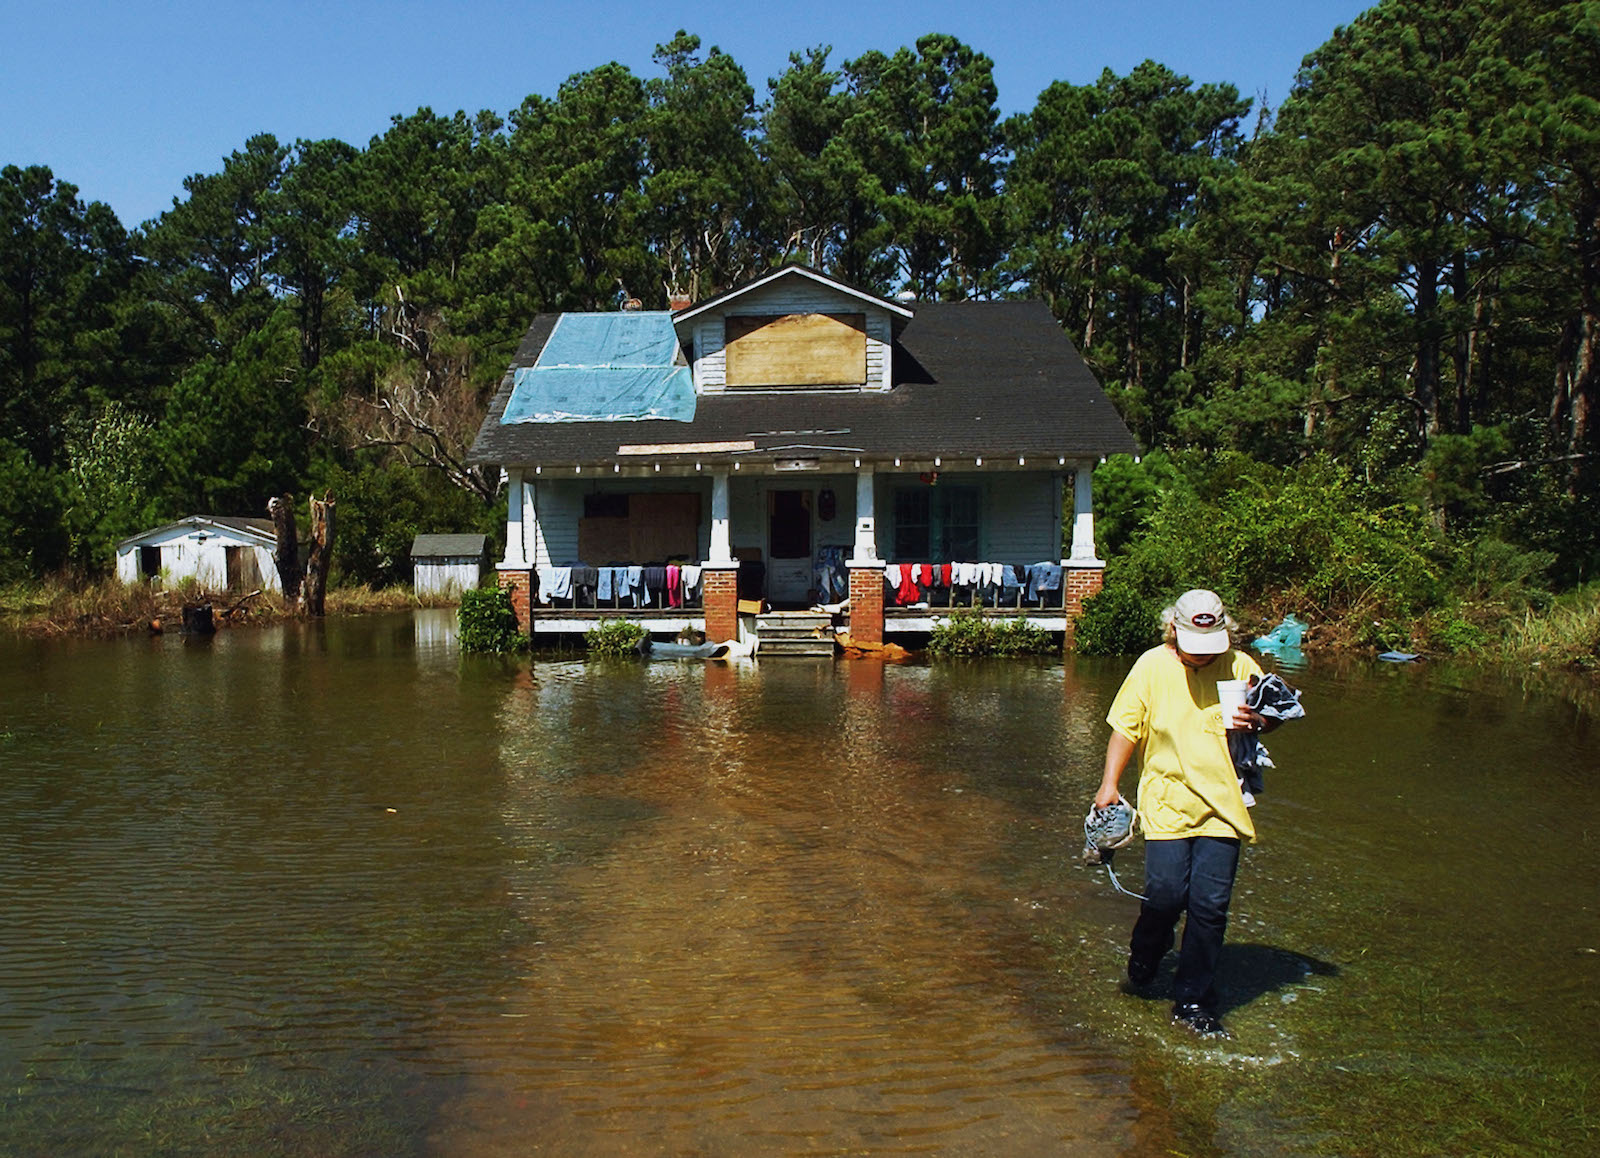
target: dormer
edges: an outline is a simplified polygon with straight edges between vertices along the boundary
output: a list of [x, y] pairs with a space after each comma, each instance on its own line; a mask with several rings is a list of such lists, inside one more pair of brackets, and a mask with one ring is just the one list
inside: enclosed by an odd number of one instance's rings
[[672, 315], [681, 347], [691, 352], [696, 393], [823, 391], [885, 392], [892, 389], [892, 349], [896, 336], [913, 315], [909, 307], [842, 283], [806, 266], [790, 265]]

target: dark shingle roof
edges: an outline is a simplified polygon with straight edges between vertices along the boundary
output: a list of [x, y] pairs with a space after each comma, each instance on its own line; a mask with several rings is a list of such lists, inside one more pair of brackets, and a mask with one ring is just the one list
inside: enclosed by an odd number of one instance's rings
[[[1138, 452], [1138, 446], [1085, 363], [1042, 301], [921, 303], [894, 347], [894, 389], [888, 392], [815, 391], [701, 394], [693, 422], [652, 421], [500, 424], [513, 374], [507, 372], [469, 456], [474, 463], [584, 464], [617, 461], [619, 445], [754, 441], [759, 453], [804, 447], [804, 455], [828, 459], [926, 458], [933, 455], [1056, 456], [1079, 457]], [[543, 314], [534, 321], [513, 359], [512, 369], [533, 364], [557, 317]], [[701, 453], [682, 456], [710, 463], [751, 454]]]
[[415, 535], [410, 552], [411, 558], [436, 557], [473, 557], [482, 555], [486, 549], [486, 536], [479, 534], [424, 533]]

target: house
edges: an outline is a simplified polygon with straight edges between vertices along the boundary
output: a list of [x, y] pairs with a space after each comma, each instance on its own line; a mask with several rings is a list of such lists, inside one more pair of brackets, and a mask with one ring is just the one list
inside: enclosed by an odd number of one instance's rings
[[457, 597], [461, 591], [479, 587], [487, 561], [487, 536], [479, 534], [419, 534], [414, 537], [410, 552], [414, 573], [414, 593], [419, 596]]
[[497, 572], [522, 622], [534, 633], [581, 631], [613, 615], [643, 620], [655, 631], [701, 626], [713, 640], [736, 637], [743, 600], [775, 609], [834, 608], [855, 639], [872, 644], [899, 633], [926, 632], [954, 606], [980, 605], [1066, 633], [1085, 596], [1099, 589], [1103, 565], [1094, 552], [1091, 472], [1104, 455], [1137, 451], [1135, 440], [1044, 303], [1035, 301], [924, 303], [885, 299], [803, 266], [787, 265], [712, 298], [663, 311], [544, 315], [535, 318], [504, 377], [470, 453], [472, 462], [503, 466], [508, 482], [507, 544]]
[[127, 585], [159, 578], [170, 584], [191, 578], [207, 589], [280, 591], [280, 583], [275, 564], [276, 536], [270, 519], [191, 515], [184, 519], [142, 532], [116, 544], [117, 577]]

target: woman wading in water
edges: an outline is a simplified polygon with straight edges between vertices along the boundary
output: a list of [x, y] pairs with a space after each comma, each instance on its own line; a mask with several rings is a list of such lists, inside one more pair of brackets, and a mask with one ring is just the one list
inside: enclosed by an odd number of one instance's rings
[[1279, 722], [1244, 707], [1230, 720], [1223, 720], [1217, 686], [1218, 680], [1245, 680], [1262, 675], [1254, 658], [1231, 647], [1231, 622], [1219, 597], [1208, 590], [1190, 590], [1163, 612], [1164, 643], [1138, 657], [1106, 715], [1112, 730], [1095, 808], [1109, 807], [1120, 801], [1119, 781], [1135, 751], [1140, 759], [1137, 805], [1146, 844], [1145, 898], [1131, 937], [1127, 974], [1132, 989], [1142, 992], [1154, 981], [1162, 958], [1173, 947], [1178, 919], [1187, 915], [1175, 978], [1173, 1020], [1203, 1037], [1230, 1037], [1220, 1019], [1214, 982], [1242, 841], [1254, 839], [1254, 830], [1229, 751], [1226, 732], [1231, 727], [1267, 732]]

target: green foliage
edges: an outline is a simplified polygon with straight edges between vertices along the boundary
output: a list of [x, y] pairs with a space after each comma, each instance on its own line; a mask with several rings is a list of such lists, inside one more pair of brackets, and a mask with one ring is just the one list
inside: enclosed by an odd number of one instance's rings
[[1143, 530], [1108, 568], [1105, 591], [1088, 602], [1077, 629], [1076, 646], [1089, 652], [1133, 652], [1154, 641], [1156, 613], [1179, 593], [1194, 586], [1215, 589], [1232, 606], [1248, 605], [1274, 616], [1291, 610], [1324, 625], [1339, 625], [1338, 636], [1387, 648], [1407, 646], [1422, 617], [1452, 604], [1450, 551], [1419, 501], [1398, 501], [1364, 487], [1330, 460], [1321, 457], [1292, 467], [1272, 467], [1232, 453], [1214, 456], [1185, 456], [1152, 506]]
[[639, 642], [647, 636], [648, 632], [641, 624], [622, 620], [611, 620], [585, 633], [585, 645], [590, 655], [603, 656], [622, 656], [632, 654]]
[[64, 441], [71, 506], [69, 521], [72, 537], [70, 556], [82, 569], [101, 570], [109, 567], [117, 542], [144, 529], [152, 497], [158, 489], [159, 467], [150, 447], [154, 425], [123, 403], [108, 402], [90, 418], [68, 420]]
[[468, 492], [450, 485], [440, 474], [364, 455], [349, 466], [333, 464], [320, 475], [314, 490], [334, 492], [339, 502], [334, 564], [338, 581], [379, 587], [412, 581], [410, 550], [414, 537], [420, 533], [504, 532], [504, 513], [489, 508]]
[[38, 467], [27, 451], [0, 437], [0, 582], [14, 582], [37, 576], [60, 565], [64, 561], [67, 550], [66, 521], [61, 481], [55, 472]]
[[467, 652], [496, 653], [524, 651], [529, 643], [527, 635], [518, 628], [509, 591], [496, 587], [466, 590], [462, 592], [458, 618], [460, 647]]
[[1181, 472], [1170, 456], [1158, 450], [1137, 460], [1131, 455], [1113, 455], [1098, 466], [1094, 474], [1096, 548], [1102, 558], [1111, 559], [1122, 554], [1130, 542], [1138, 536], [1159, 502], [1163, 489], [1180, 484]]
[[966, 658], [1047, 654], [1056, 649], [1049, 632], [1017, 618], [1002, 619], [985, 616], [979, 608], [956, 609], [950, 616], [937, 623], [930, 634], [928, 651], [938, 658]]
[[1195, 585], [1213, 588], [1229, 601], [1256, 601], [1271, 593], [1282, 593], [1301, 609], [1327, 619], [1353, 615], [1417, 615], [1440, 602], [1442, 577], [1433, 528], [1422, 508], [1361, 492], [1347, 473], [1323, 457], [1292, 468], [1274, 468], [1231, 454], [1212, 459], [1208, 472], [1185, 488], [1169, 490], [1150, 518], [1148, 531], [1129, 552], [1127, 576], [1148, 595], [1167, 597]]
[[196, 363], [170, 390], [165, 414], [156, 437], [165, 470], [167, 508], [172, 512], [264, 517], [268, 498], [296, 488], [307, 461], [305, 396], [298, 328], [293, 312], [281, 306], [264, 326], [243, 338], [228, 356], [210, 356]]
[[1140, 653], [1159, 642], [1161, 637], [1160, 614], [1164, 604], [1161, 598], [1151, 596], [1132, 583], [1119, 580], [1117, 568], [1113, 565], [1108, 570], [1102, 590], [1086, 600], [1074, 629], [1073, 646], [1076, 651], [1088, 655], [1119, 655]]

